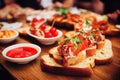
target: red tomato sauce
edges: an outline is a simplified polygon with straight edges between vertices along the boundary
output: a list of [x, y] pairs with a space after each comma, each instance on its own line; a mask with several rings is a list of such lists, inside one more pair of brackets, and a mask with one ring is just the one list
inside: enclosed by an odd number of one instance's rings
[[7, 56], [13, 58], [23, 58], [31, 56], [37, 53], [37, 50], [33, 48], [29, 47], [21, 47], [17, 48], [10, 50], [6, 53]]

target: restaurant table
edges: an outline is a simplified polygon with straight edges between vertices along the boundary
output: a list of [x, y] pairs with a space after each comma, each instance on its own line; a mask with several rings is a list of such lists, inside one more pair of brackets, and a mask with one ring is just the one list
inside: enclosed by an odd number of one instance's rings
[[[4, 44], [0, 43], [0, 62], [3, 67], [10, 73], [15, 80], [120, 80], [120, 36], [107, 36], [106, 38], [110, 39], [112, 42], [112, 47], [114, 56], [113, 57], [112, 62], [107, 64], [101, 65], [96, 65], [93, 69], [93, 74], [89, 77], [72, 76], [68, 76], [62, 75], [53, 74], [45, 72], [44, 72], [41, 70], [40, 61], [41, 56], [45, 54], [48, 54], [48, 50], [53, 47], [57, 46], [58, 45], [57, 41], [55, 44], [51, 45], [47, 46], [49, 45], [43, 45], [38, 42], [38, 41], [31, 37], [27, 35], [19, 35], [19, 36], [16, 40], [11, 43], [7, 44]], [[42, 50], [40, 56], [36, 59], [30, 62], [31, 63], [23, 64], [18, 64], [6, 61], [3, 57], [2, 54], [1, 55], [3, 49], [11, 45], [17, 44], [18, 43], [32, 43], [40, 46]], [[65, 32], [67, 32], [66, 30], [62, 30], [64, 35]], [[63, 38], [62, 36], [61, 40]]]

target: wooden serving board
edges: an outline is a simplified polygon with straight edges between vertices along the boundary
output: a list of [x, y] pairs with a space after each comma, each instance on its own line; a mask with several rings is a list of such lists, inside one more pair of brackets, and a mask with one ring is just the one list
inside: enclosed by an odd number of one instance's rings
[[[112, 62], [104, 65], [97, 65], [93, 68], [93, 72], [95, 72], [89, 77], [72, 76], [69, 76], [59, 75], [43, 72], [41, 71], [40, 62], [40, 57], [45, 54], [48, 54], [48, 50], [53, 47], [57, 46], [57, 43], [53, 44], [54, 45], [46, 46], [41, 44], [36, 40], [34, 38], [30, 38], [32, 37], [25, 35], [27, 36], [22, 36], [18, 37], [15, 41], [9, 44], [1, 44], [0, 42], [0, 61], [1, 63], [10, 74], [17, 80], [120, 80], [120, 36], [114, 37], [108, 37], [112, 42], [113, 47], [113, 51], [114, 55], [113, 60]], [[3, 49], [11, 45], [16, 44], [18, 43], [33, 43], [39, 45], [42, 49], [41, 55], [35, 60], [27, 64], [22, 64], [22, 65], [9, 62], [5, 60], [1, 54]], [[67, 31], [63, 31], [64, 34]]]

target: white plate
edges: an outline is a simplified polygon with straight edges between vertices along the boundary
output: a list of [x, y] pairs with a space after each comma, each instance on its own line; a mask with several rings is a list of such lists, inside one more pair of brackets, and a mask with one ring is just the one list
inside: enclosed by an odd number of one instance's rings
[[20, 22], [10, 23], [4, 22], [0, 22], [0, 24], [3, 24], [3, 28], [2, 26], [1, 30], [7, 30], [5, 29], [10, 30], [16, 30], [22, 27], [23, 24]]

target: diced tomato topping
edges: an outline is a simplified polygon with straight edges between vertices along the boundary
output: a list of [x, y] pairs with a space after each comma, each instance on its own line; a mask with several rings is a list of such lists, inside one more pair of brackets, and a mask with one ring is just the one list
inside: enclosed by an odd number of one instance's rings
[[101, 20], [103, 21], [99, 21], [97, 24], [99, 25], [106, 24], [109, 22], [105, 20]]
[[78, 46], [77, 50], [74, 51], [74, 54], [77, 55], [79, 54], [79, 52], [87, 48], [88, 48], [88, 41], [86, 40], [85, 39], [82, 43], [78, 44]]

